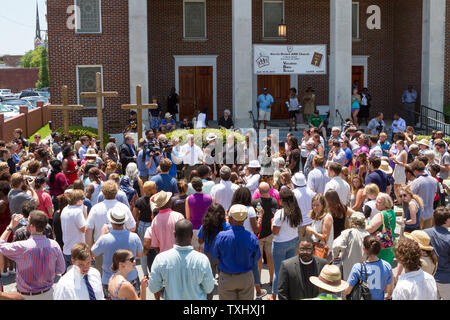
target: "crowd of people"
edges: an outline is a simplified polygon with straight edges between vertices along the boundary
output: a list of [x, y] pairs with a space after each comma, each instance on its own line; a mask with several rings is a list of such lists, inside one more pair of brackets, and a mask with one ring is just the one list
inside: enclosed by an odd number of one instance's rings
[[[20, 129], [15, 130], [15, 138], [9, 142], [0, 141], [0, 265], [2, 279], [14, 275], [17, 292], [0, 292], [0, 299], [61, 300], [145, 300], [149, 289], [156, 299], [204, 300], [213, 298], [215, 286], [220, 300], [372, 299], [377, 300], [450, 299], [450, 210], [448, 206], [450, 158], [442, 132], [434, 132], [431, 141], [417, 141], [412, 127], [397, 130], [390, 140], [379, 124], [367, 133], [351, 124], [344, 129], [332, 128], [328, 138], [317, 123], [312, 120], [313, 125], [304, 131], [301, 141], [289, 132], [285, 143], [270, 134], [258, 148], [254, 131], [247, 132], [244, 142], [238, 143], [232, 134], [223, 142], [212, 133], [207, 136], [203, 145], [197, 145], [193, 135], [187, 135], [185, 141], [170, 140], [159, 130], [147, 130], [144, 138], [135, 142], [132, 134], [124, 134], [124, 142], [119, 146], [112, 137], [101, 150], [93, 137], [84, 136], [77, 140], [53, 132], [50, 141], [41, 140], [38, 135], [32, 143], [23, 138]], [[263, 288], [261, 273], [266, 265], [269, 275], [269, 291]], [[138, 261], [145, 277], [140, 278], [136, 266]], [[395, 232], [401, 226], [400, 238]]]

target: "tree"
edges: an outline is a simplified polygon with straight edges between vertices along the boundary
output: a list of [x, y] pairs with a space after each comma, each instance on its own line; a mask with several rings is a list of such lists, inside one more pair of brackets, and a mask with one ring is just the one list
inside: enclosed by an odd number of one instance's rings
[[42, 48], [41, 53], [40, 65], [39, 78], [38, 83], [37, 81], [36, 86], [39, 90], [45, 87], [49, 87], [49, 76], [48, 65], [47, 50], [44, 48]]
[[35, 50], [31, 50], [26, 53], [21, 60], [21, 67], [24, 68], [33, 68], [40, 67], [41, 65], [42, 52], [47, 50], [44, 49], [46, 48], [41, 47], [37, 47]]

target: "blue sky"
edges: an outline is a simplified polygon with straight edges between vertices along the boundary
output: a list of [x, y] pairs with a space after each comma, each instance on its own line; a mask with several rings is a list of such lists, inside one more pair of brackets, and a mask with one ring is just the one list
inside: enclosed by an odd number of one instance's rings
[[[15, 55], [23, 55], [25, 52], [34, 48], [34, 43], [36, 19], [36, 0], [1, 0], [0, 9], [0, 55], [8, 54]], [[47, 30], [47, 25], [45, 17], [46, 11], [46, 7], [45, 0], [37, 0], [39, 6], [40, 24], [41, 30]], [[40, 36], [44, 37], [43, 32]]]

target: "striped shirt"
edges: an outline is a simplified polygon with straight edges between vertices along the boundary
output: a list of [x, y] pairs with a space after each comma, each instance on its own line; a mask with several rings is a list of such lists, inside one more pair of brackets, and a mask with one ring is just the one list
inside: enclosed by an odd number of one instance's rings
[[9, 259], [16, 262], [17, 273], [16, 278], [17, 290], [24, 293], [34, 293], [50, 289], [53, 285], [56, 274], [62, 274], [65, 270], [65, 264], [62, 252], [57, 242], [49, 239], [44, 235], [32, 235], [28, 240], [10, 243], [0, 240], [0, 253]]

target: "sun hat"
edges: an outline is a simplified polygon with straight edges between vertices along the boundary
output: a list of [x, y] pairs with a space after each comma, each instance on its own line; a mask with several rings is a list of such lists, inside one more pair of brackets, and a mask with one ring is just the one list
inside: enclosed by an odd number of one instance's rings
[[314, 285], [327, 291], [336, 293], [344, 291], [349, 285], [345, 280], [341, 280], [341, 273], [337, 265], [325, 265], [321, 271], [319, 277], [313, 276], [309, 277], [310, 282], [314, 284]]
[[404, 234], [405, 237], [415, 241], [419, 244], [420, 249], [427, 251], [433, 251], [434, 249], [430, 244], [430, 239], [429, 235], [425, 232], [421, 230], [414, 230], [414, 231], [410, 233], [406, 232]]
[[234, 204], [236, 205], [231, 206], [229, 210], [229, 216], [231, 216], [234, 220], [239, 222], [244, 221], [247, 217], [248, 213], [248, 209], [246, 206], [238, 204]]
[[165, 118], [170, 118], [173, 116], [168, 112], [165, 114]]
[[354, 224], [364, 226], [365, 224], [365, 215], [363, 213], [356, 211], [351, 215], [350, 219]]
[[159, 191], [161, 192], [157, 193], [150, 198], [150, 201], [155, 204], [157, 208], [160, 208], [167, 204], [167, 202], [171, 199], [172, 195], [172, 193], [171, 192]]
[[418, 144], [420, 145], [424, 145], [429, 148], [430, 146], [429, 141], [425, 139], [421, 139], [423, 140], [420, 140]]
[[249, 163], [248, 168], [261, 168], [261, 166], [258, 160], [251, 160]]
[[87, 152], [85, 153], [85, 157], [97, 157], [98, 155], [96, 153], [95, 149], [91, 148], [88, 148]]
[[207, 137], [206, 140], [209, 141], [215, 140], [217, 137], [214, 133], [210, 133]]
[[118, 224], [123, 224], [128, 220], [128, 216], [126, 212], [121, 206], [117, 205], [116, 205], [107, 212], [107, 215], [108, 219], [111, 223]]
[[379, 169], [389, 175], [393, 173], [393, 169], [392, 168], [387, 161], [383, 160], [382, 162], [381, 160], [381, 164], [379, 168]]
[[306, 179], [303, 173], [299, 172], [298, 172], [292, 177], [291, 182], [298, 187], [305, 187], [306, 185]]

